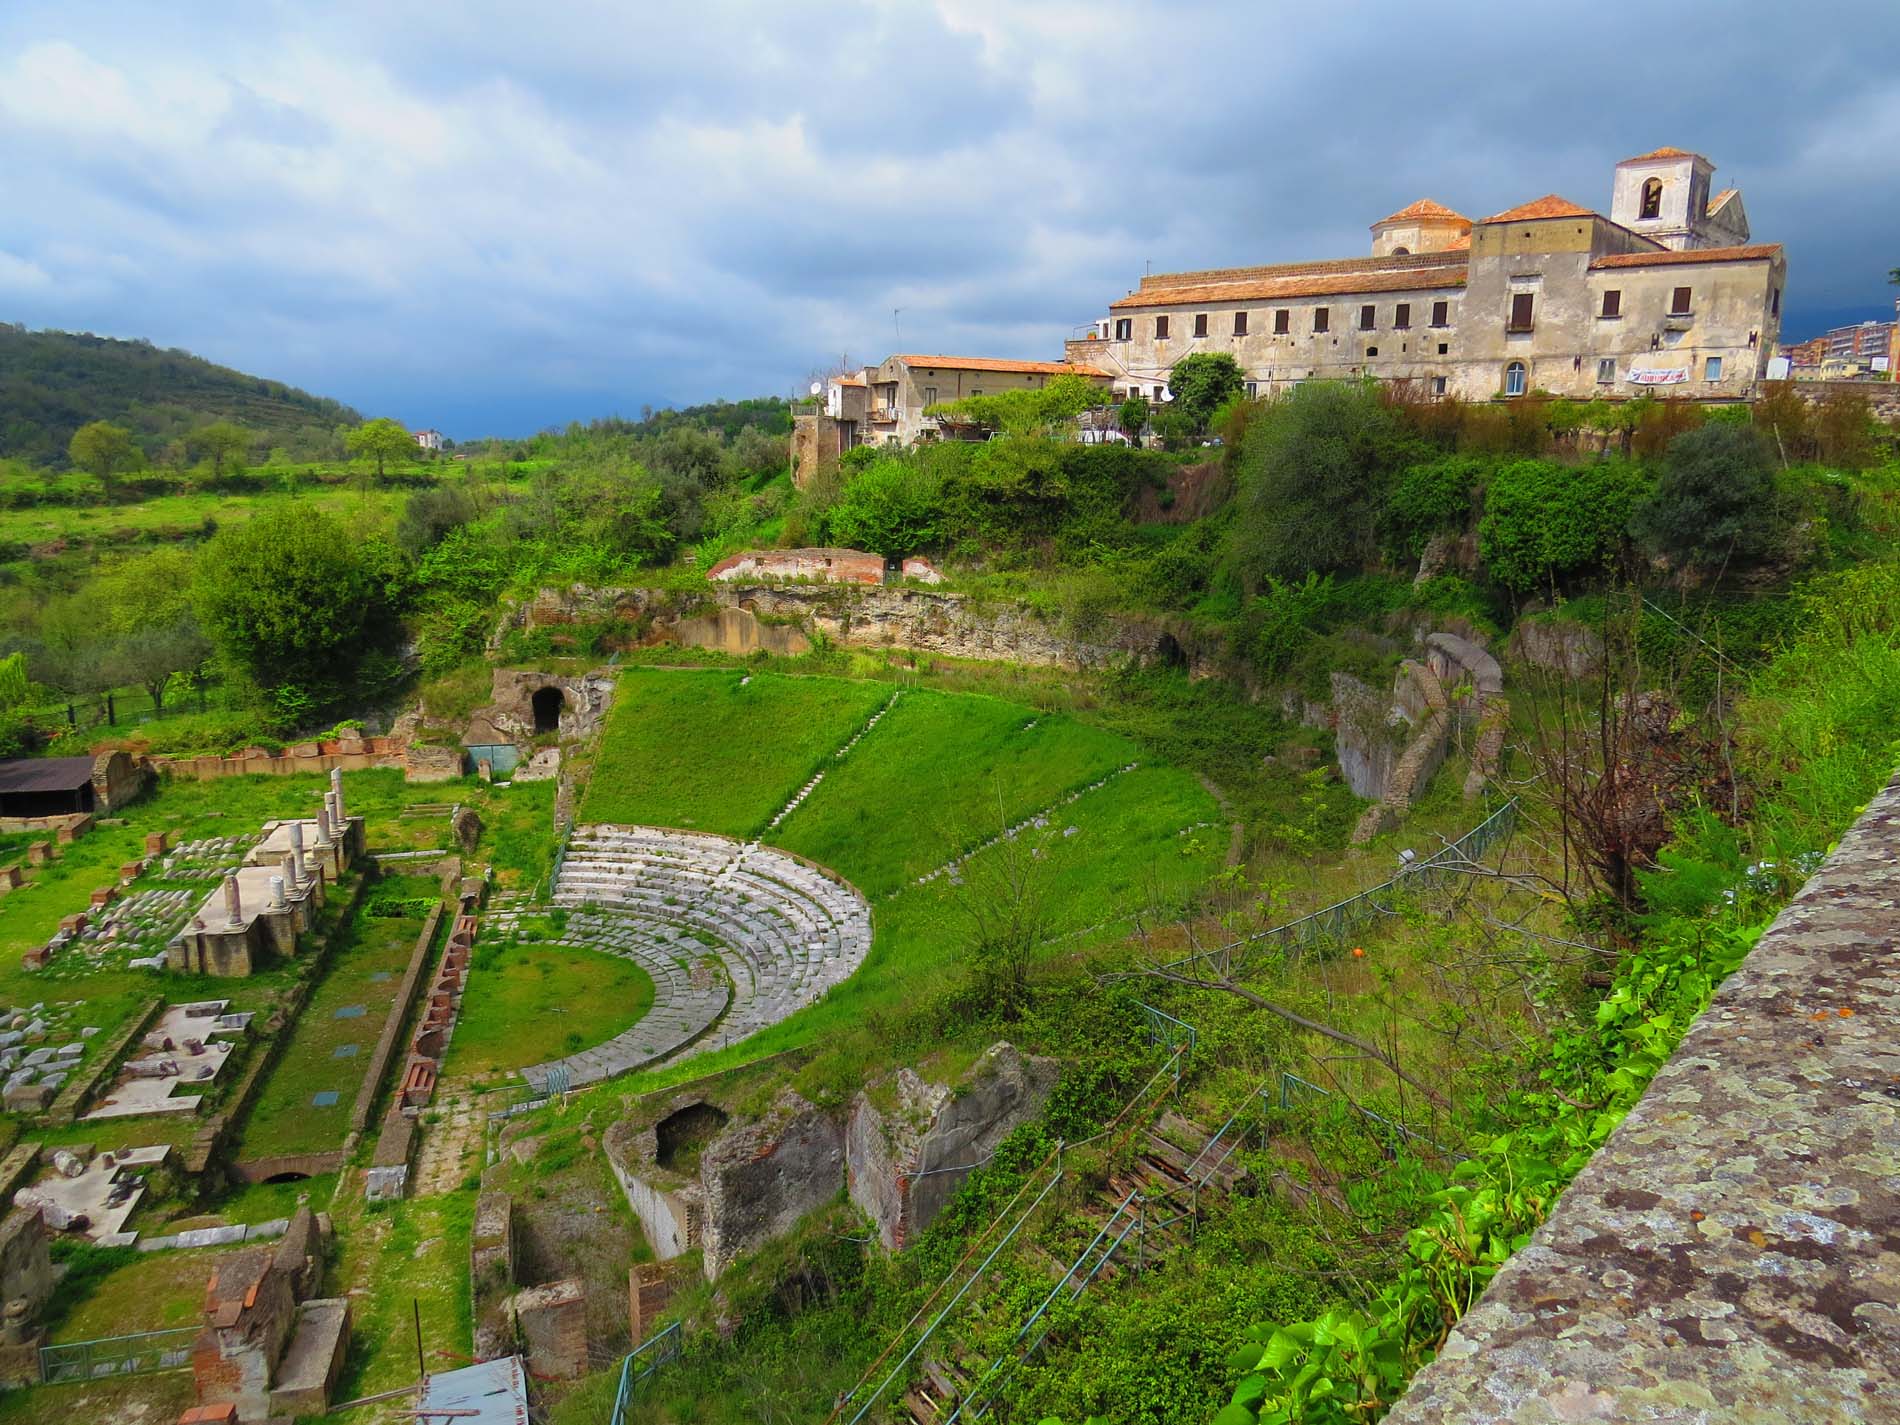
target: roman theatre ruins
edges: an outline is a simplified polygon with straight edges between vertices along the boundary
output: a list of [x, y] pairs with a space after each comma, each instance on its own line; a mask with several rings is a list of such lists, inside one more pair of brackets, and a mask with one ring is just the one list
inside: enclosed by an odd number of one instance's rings
[[[865, 959], [872, 939], [871, 914], [863, 895], [844, 881], [790, 854], [763, 845], [709, 834], [639, 826], [587, 825], [575, 829], [553, 885], [552, 904], [567, 911], [566, 926], [547, 943], [622, 956], [650, 975], [655, 993], [651, 1010], [630, 1028], [601, 1045], [521, 1071], [538, 1091], [565, 1080], [575, 1088], [659, 1061], [724, 1046], [783, 1019], [849, 977]], [[483, 933], [506, 936], [536, 911], [494, 911]]]

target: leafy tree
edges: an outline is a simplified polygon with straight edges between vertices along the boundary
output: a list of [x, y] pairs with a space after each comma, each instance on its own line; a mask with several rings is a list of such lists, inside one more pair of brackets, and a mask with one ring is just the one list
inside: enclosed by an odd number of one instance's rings
[[16, 651], [0, 659], [0, 713], [18, 706], [28, 696], [28, 683], [24, 652]]
[[1237, 464], [1242, 510], [1237, 556], [1240, 572], [1250, 591], [1261, 587], [1269, 575], [1292, 580], [1311, 572], [1354, 571], [1377, 558], [1379, 525], [1393, 476], [1417, 450], [1395, 413], [1370, 383], [1307, 382], [1270, 404], [1247, 427]]
[[68, 454], [73, 464], [93, 474], [108, 485], [118, 471], [136, 466], [139, 456], [139, 449], [129, 429], [101, 420], [95, 420], [79, 428], [69, 441]]
[[412, 437], [401, 424], [390, 418], [378, 418], [366, 422], [346, 435], [346, 446], [353, 456], [374, 462], [376, 479], [380, 482], [385, 476], [387, 462], [414, 459], [417, 448]]
[[221, 479], [227, 463], [239, 469], [250, 444], [250, 434], [244, 428], [228, 421], [217, 421], [194, 431], [189, 438], [189, 446], [199, 457], [211, 463], [214, 479]]
[[1117, 411], [1117, 425], [1131, 442], [1138, 441], [1149, 420], [1149, 404], [1143, 397], [1131, 396], [1122, 402]]
[[1608, 570], [1622, 553], [1634, 511], [1647, 493], [1647, 482], [1639, 468], [1625, 461], [1608, 461], [1576, 468], [1526, 458], [1497, 467], [1487, 482], [1484, 513], [1479, 524], [1479, 554], [1491, 577], [1510, 590], [1526, 592], [1573, 575]]
[[1216, 411], [1244, 391], [1244, 374], [1233, 356], [1224, 352], [1195, 352], [1176, 362], [1169, 375], [1168, 388], [1173, 397], [1173, 405], [1192, 419], [1197, 434], [1206, 430]]
[[937, 542], [943, 510], [941, 480], [916, 463], [897, 458], [882, 458], [851, 478], [829, 516], [832, 536], [849, 546], [873, 551], [891, 558], [901, 558]]
[[1409, 466], [1395, 480], [1385, 514], [1391, 547], [1406, 557], [1417, 558], [1433, 535], [1463, 529], [1470, 516], [1472, 491], [1481, 479], [1486, 462], [1474, 457], [1453, 455]]
[[162, 713], [165, 695], [174, 674], [195, 671], [208, 659], [213, 649], [201, 630], [191, 603], [193, 556], [185, 549], [171, 546], [116, 564], [102, 571], [91, 591], [114, 647], [114, 671], [141, 686], [150, 696], [155, 713]]
[[224, 657], [274, 698], [280, 710], [314, 709], [347, 685], [371, 638], [382, 631], [383, 589], [359, 544], [336, 518], [296, 502], [285, 502], [220, 531], [201, 552], [192, 588], [199, 619]]
[[1755, 565], [1784, 545], [1790, 517], [1776, 487], [1773, 450], [1766, 439], [1754, 428], [1721, 421], [1681, 435], [1670, 444], [1656, 486], [1636, 513], [1635, 530], [1655, 549], [1685, 567], [1703, 574]]

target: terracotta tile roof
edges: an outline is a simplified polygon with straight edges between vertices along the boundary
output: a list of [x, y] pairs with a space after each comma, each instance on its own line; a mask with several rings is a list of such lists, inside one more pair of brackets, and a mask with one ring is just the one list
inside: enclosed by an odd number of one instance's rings
[[1470, 247], [1470, 237], [1468, 232], [1448, 241], [1440, 251], [1453, 252], [1468, 252]]
[[1421, 291], [1460, 287], [1466, 283], [1466, 268], [1459, 264], [1419, 270], [1313, 275], [1141, 290], [1109, 304], [1111, 310], [1206, 304], [1223, 302], [1289, 299], [1306, 297], [1417, 290]]
[[1700, 156], [1691, 152], [1674, 147], [1665, 146], [1647, 153], [1624, 159], [1620, 163], [1625, 164]]
[[1005, 373], [1058, 375], [1071, 373], [1086, 376], [1109, 377], [1108, 372], [1084, 364], [1059, 361], [1030, 361], [921, 354], [901, 354], [889, 358], [911, 367]]
[[1769, 260], [1778, 257], [1782, 251], [1781, 244], [1758, 244], [1752, 245], [1678, 251], [1648, 252], [1610, 255], [1597, 258], [1590, 264], [1593, 269], [1628, 268], [1721, 262]]
[[848, 376], [841, 376], [834, 379], [836, 385], [862, 387], [866, 385], [866, 381], [862, 377]]
[[1709, 202], [1705, 211], [1709, 214], [1713, 214], [1731, 200], [1739, 195], [1739, 189], [1730, 188], [1722, 191], [1714, 196]]
[[1556, 218], [1581, 217], [1597, 217], [1596, 213], [1556, 194], [1549, 194], [1541, 198], [1480, 220], [1486, 224]]
[[1430, 199], [1421, 199], [1383, 219], [1376, 226], [1401, 221], [1425, 218], [1449, 218], [1464, 222], [1470, 222], [1464, 216]]
[[1433, 252], [1420, 254], [1376, 256], [1256, 265], [1237, 268], [1210, 269], [1147, 275], [1140, 280], [1138, 291], [1209, 286], [1220, 283], [1250, 282], [1351, 273], [1413, 271], [1460, 265], [1460, 259]]

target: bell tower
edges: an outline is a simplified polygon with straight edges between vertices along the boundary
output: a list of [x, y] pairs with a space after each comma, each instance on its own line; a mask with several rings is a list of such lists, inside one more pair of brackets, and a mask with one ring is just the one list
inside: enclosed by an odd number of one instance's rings
[[1709, 223], [1714, 165], [1701, 155], [1667, 147], [1624, 160], [1616, 166], [1611, 211], [1612, 220], [1671, 249], [1682, 250], [1721, 245], [1735, 240], [1733, 234], [1712, 232]]

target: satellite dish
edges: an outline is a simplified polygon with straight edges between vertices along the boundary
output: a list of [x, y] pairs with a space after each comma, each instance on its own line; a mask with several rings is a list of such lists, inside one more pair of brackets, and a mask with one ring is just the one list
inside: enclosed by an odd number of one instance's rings
[[812, 396], [817, 396], [822, 394], [822, 384], [817, 381], [813, 381], [810, 385], [809, 391]]

